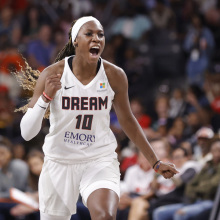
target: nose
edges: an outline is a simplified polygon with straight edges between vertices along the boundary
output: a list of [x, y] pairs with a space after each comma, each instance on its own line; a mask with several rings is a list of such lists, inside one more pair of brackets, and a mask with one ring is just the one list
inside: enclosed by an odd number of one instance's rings
[[100, 38], [99, 38], [98, 34], [94, 34], [93, 37], [93, 41], [96, 42], [100, 42]]

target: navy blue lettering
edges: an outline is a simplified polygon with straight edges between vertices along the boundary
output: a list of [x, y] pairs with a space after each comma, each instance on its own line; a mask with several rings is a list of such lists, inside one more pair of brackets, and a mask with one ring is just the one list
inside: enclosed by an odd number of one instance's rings
[[71, 133], [67, 131], [66, 133], [65, 131], [65, 138], [69, 138], [69, 133]]
[[107, 109], [108, 97], [107, 95], [104, 100], [100, 97], [99, 98], [99, 110], [103, 109], [102, 108], [102, 106], [105, 106], [105, 109]]
[[72, 97], [71, 100], [72, 101], [71, 110], [80, 110], [79, 105], [80, 101], [79, 97]]
[[71, 110], [102, 110], [103, 108], [107, 109], [108, 107], [108, 97], [107, 95], [104, 99], [101, 97], [89, 97], [91, 98], [85, 97], [80, 97], [82, 98], [76, 97], [62, 97], [62, 109], [69, 110], [71, 107]]
[[73, 132], [71, 132], [71, 136], [70, 137], [71, 139], [75, 139], [78, 140], [78, 134], [79, 136], [78, 132], [75, 136]]
[[70, 98], [68, 97], [62, 97], [62, 109], [68, 110], [70, 107]]
[[81, 97], [81, 110], [88, 110], [88, 97]]
[[89, 110], [94, 110], [92, 109], [97, 110], [97, 97], [90, 97], [90, 101], [89, 105], [90, 103]]
[[[80, 134], [79, 136], [79, 140], [82, 141], [86, 140], [86, 135], [84, 134]], [[85, 136], [82, 138], [80, 137]]]

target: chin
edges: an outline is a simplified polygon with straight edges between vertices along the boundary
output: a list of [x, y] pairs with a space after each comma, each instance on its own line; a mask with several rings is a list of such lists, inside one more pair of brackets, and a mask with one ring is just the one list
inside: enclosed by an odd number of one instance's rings
[[89, 55], [89, 60], [88, 58], [89, 63], [97, 63], [100, 57], [100, 55], [94, 55], [96, 56], [92, 55]]

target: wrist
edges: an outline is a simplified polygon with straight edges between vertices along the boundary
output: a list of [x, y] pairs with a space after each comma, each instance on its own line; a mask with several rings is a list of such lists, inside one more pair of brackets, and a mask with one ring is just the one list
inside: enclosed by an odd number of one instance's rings
[[154, 169], [156, 173], [157, 173], [160, 167], [161, 163], [161, 161], [159, 161], [156, 165]]
[[45, 109], [46, 110], [49, 105], [49, 103], [46, 99], [45, 101], [43, 95], [41, 95], [37, 101], [35, 105], [41, 106], [40, 107]]
[[44, 92], [46, 91], [43, 91], [43, 97], [49, 101], [49, 102], [53, 100], [53, 98], [52, 98], [48, 95]]
[[160, 166], [161, 162], [162, 161], [158, 160], [154, 163], [153, 168], [155, 171], [156, 173], [158, 171]]
[[51, 101], [49, 100], [43, 95], [41, 95], [41, 99], [42, 98], [44, 102], [49, 103]]

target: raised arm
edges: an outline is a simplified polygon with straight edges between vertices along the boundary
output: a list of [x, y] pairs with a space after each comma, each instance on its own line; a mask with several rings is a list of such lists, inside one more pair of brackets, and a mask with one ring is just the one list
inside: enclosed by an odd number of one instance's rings
[[169, 163], [165, 163], [161, 161], [157, 163], [159, 159], [152, 148], [144, 134], [142, 129], [133, 114], [130, 107], [128, 95], [128, 84], [126, 75], [122, 69], [115, 67], [110, 68], [112, 73], [107, 74], [111, 86], [115, 93], [115, 97], [113, 101], [113, 105], [118, 118], [120, 124], [122, 128], [131, 141], [139, 148], [150, 163], [153, 168], [160, 174], [161, 174], [166, 178], [171, 178], [174, 174], [178, 173], [173, 164]]
[[[43, 71], [40, 75], [38, 79], [35, 87], [33, 96], [28, 106], [28, 110], [27, 111], [23, 117], [20, 124], [21, 132], [22, 137], [27, 141], [31, 139], [37, 135], [41, 129], [42, 123], [43, 118], [50, 101], [50, 97], [52, 100], [56, 93], [61, 87], [60, 79], [61, 75], [59, 71], [63, 70], [62, 69], [58, 67], [62, 67], [62, 65], [58, 64], [54, 64]], [[49, 97], [49, 99], [42, 95], [44, 91], [47, 97]]]

